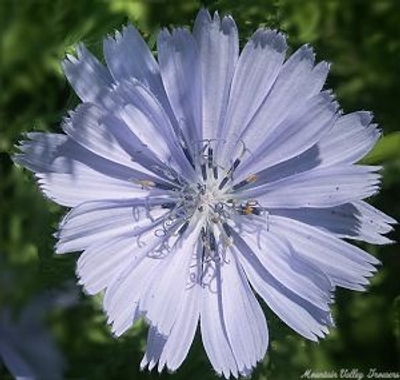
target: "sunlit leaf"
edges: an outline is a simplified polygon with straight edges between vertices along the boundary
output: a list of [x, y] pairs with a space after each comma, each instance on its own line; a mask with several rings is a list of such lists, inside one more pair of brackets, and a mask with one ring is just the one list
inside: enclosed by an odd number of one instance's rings
[[390, 160], [400, 159], [400, 132], [394, 132], [381, 138], [378, 142], [374, 148], [362, 161], [363, 163], [368, 164], [373, 164], [384, 163]]

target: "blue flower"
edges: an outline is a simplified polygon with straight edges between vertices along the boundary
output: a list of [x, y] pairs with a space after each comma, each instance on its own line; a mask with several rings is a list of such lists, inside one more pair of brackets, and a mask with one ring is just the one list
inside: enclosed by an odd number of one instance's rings
[[[45, 322], [47, 316], [52, 310], [63, 309], [73, 306], [77, 303], [77, 288], [71, 283], [66, 283], [62, 288], [37, 294], [33, 297], [21, 311], [16, 319], [15, 313], [9, 305], [2, 305], [0, 312], [0, 364], [4, 363], [12, 376], [18, 380], [52, 379], [53, 380], [62, 379], [66, 364], [65, 359], [57, 345]], [[10, 284], [10, 277], [3, 271], [0, 276], [7, 280], [7, 284]], [[17, 284], [11, 283], [14, 288]]]
[[360, 111], [343, 116], [331, 92], [322, 89], [330, 66], [325, 62], [316, 63], [312, 49], [306, 45], [287, 58], [285, 36], [268, 28], [256, 31], [239, 55], [238, 32], [234, 20], [201, 10], [196, 19], [193, 32], [179, 28], [172, 31], [162, 30], [158, 36], [157, 61], [135, 28], [129, 26], [104, 41], [105, 67], [83, 46], [77, 47], [77, 57], [69, 56], [63, 63], [64, 72], [82, 102], [62, 124], [63, 134], [29, 133], [14, 161], [34, 172], [43, 193], [54, 201], [71, 209], [60, 225], [56, 253], [83, 251], [78, 261], [77, 272], [81, 283], [89, 294], [104, 292], [104, 308], [115, 335], [120, 336], [139, 318], [144, 317], [150, 325], [147, 348], [141, 367], [176, 370], [184, 360], [199, 326], [205, 350], [216, 372], [226, 377], [248, 375], [266, 353], [269, 339], [266, 318], [252, 290], [256, 291], [271, 310], [291, 328], [308, 339], [317, 340], [325, 335], [333, 324], [330, 308], [336, 286], [363, 291], [379, 261], [342, 237], [383, 245], [391, 241], [383, 236], [395, 221], [363, 201], [379, 190], [379, 168], [355, 164], [370, 151], [380, 135], [370, 113]]

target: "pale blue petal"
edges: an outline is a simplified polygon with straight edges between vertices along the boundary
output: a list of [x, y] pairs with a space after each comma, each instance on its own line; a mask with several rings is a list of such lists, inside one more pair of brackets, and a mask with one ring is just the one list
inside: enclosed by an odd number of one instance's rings
[[[240, 374], [249, 374], [256, 365], [265, 355], [268, 345], [268, 330], [266, 320], [263, 312], [251, 289], [240, 265], [234, 255], [234, 251], [227, 255], [225, 262], [221, 266], [221, 288], [222, 316], [225, 324], [226, 334]], [[231, 296], [234, 289], [235, 296]]]
[[36, 174], [39, 186], [45, 195], [57, 203], [69, 207], [74, 207], [84, 202], [98, 200], [113, 199], [117, 200], [122, 199], [144, 198], [149, 195], [149, 191], [139, 184], [133, 176], [129, 178], [122, 180], [110, 177], [90, 168], [82, 163], [75, 162], [71, 173], [40, 173]]
[[60, 230], [57, 236], [59, 240], [56, 248], [58, 253], [63, 253], [83, 250], [89, 247], [90, 245], [100, 241], [104, 242], [111, 238], [124, 236], [130, 238], [140, 235], [147, 230], [155, 227], [162, 221], [162, 217], [166, 211], [165, 209], [157, 209], [150, 211], [150, 205], [161, 205], [166, 199], [160, 199], [152, 198], [151, 201], [147, 200], [133, 199], [120, 201], [112, 200], [86, 202], [77, 206], [67, 214], [60, 224]]
[[114, 279], [126, 266], [131, 265], [135, 257], [134, 253], [135, 249], [135, 239], [128, 239], [123, 236], [117, 236], [90, 245], [82, 254], [79, 258], [77, 264], [76, 273], [79, 279], [79, 284], [83, 285], [86, 292], [91, 295], [97, 294], [109, 286]]
[[165, 96], [157, 62], [156, 61], [148, 46], [140, 34], [131, 24], [123, 28], [121, 32], [117, 31], [114, 37], [109, 37], [105, 39], [103, 45], [105, 58], [109, 69], [116, 83], [135, 78], [148, 87], [158, 98], [161, 94]]
[[70, 114], [70, 119], [66, 120], [62, 125], [64, 132], [76, 142], [86, 149], [103, 158], [143, 173], [143, 177], [147, 176], [154, 176], [156, 171], [158, 175], [162, 172], [153, 169], [154, 167], [167, 168], [167, 166], [152, 153], [142, 141], [131, 131], [129, 127], [120, 120], [106, 112], [94, 104], [86, 103], [82, 103], [75, 111]]
[[121, 118], [128, 126], [134, 135], [138, 137], [140, 141], [150, 149], [165, 163], [173, 167], [185, 177], [193, 180], [194, 174], [193, 168], [184, 153], [182, 149], [180, 136], [176, 134], [176, 130], [167, 114], [158, 100], [149, 90], [140, 83], [136, 81], [124, 82], [116, 87], [112, 95], [120, 97], [121, 103], [116, 112], [117, 116]]
[[235, 181], [242, 180], [250, 170], [254, 173], [288, 160], [301, 154], [306, 151], [314, 145], [327, 134], [334, 124], [338, 116], [337, 111], [338, 107], [337, 103], [333, 101], [331, 94], [326, 92], [317, 95], [310, 99], [298, 113], [293, 114], [286, 119], [270, 133], [266, 133], [266, 137], [259, 135], [260, 144], [258, 149], [252, 152], [248, 159], [241, 164], [236, 173]]
[[[106, 115], [104, 110], [93, 104], [87, 103], [83, 103], [72, 113], [70, 119], [62, 125], [64, 132], [76, 142], [88, 150], [99, 156], [123, 165], [130, 167], [135, 165], [133, 157], [126, 152], [121, 146], [113, 133], [113, 129], [103, 123], [102, 120]], [[138, 144], [135, 150], [140, 150], [141, 146]], [[125, 136], [129, 138], [131, 136]]]
[[291, 176], [280, 180], [239, 192], [236, 196], [241, 199], [257, 198], [259, 203], [268, 208], [328, 207], [332, 207], [341, 204], [366, 198], [374, 194], [379, 190], [380, 175], [374, 172], [380, 169], [379, 167], [357, 166], [332, 166], [334, 167], [318, 168], [297, 174]]
[[146, 145], [149, 146], [149, 143], [152, 141], [151, 148], [163, 162], [167, 162], [171, 160], [171, 154], [169, 148], [167, 144], [163, 138], [154, 138], [154, 136], [157, 136], [157, 131], [154, 126], [146, 117], [143, 113], [140, 108], [137, 108], [129, 104], [127, 104], [118, 112], [119, 116], [131, 129], [136, 131], [140, 140]]
[[167, 341], [167, 337], [159, 333], [156, 327], [150, 326], [148, 333], [147, 339], [146, 350], [145, 354], [140, 364], [140, 368], [143, 369], [147, 367], [150, 372], [156, 365], [159, 360], [162, 353], [165, 345]]
[[392, 224], [397, 224], [398, 222], [393, 218], [387, 215], [369, 204], [361, 200], [354, 202], [354, 204], [362, 215], [363, 214], [366, 218], [374, 219], [375, 223], [376, 223], [381, 227], [380, 233], [385, 233], [389, 231], [387, 228], [387, 224], [391, 225]]
[[170, 372], [177, 370], [187, 356], [190, 347], [193, 341], [199, 320], [199, 295], [201, 290], [200, 285], [196, 283], [185, 290], [183, 298], [180, 304], [176, 320], [166, 342], [161, 355], [158, 367], [159, 371], [160, 371], [166, 366]]
[[[289, 116], [296, 113], [301, 110], [304, 104], [309, 99], [320, 91], [314, 90], [316, 81], [320, 79], [318, 75], [314, 75], [313, 69], [314, 63], [314, 55], [311, 49], [307, 46], [303, 46], [290, 57], [282, 67], [277, 77], [271, 90], [268, 94], [256, 113], [249, 123], [243, 134], [233, 134], [227, 130], [224, 138], [228, 139], [227, 142], [227, 147], [237, 144], [239, 141], [243, 141], [247, 149], [251, 152], [255, 151], [261, 142], [260, 139], [260, 133], [271, 133], [284, 120]], [[231, 158], [234, 152], [227, 150], [227, 159]], [[247, 109], [243, 107], [242, 112], [246, 113]], [[252, 92], [247, 95], [252, 99]], [[237, 149], [242, 148], [242, 144], [239, 144]]]
[[[227, 113], [223, 129], [220, 137], [225, 138], [228, 136], [239, 136], [244, 139], [247, 138], [247, 129], [251, 120], [264, 101], [267, 95], [269, 100], [269, 94], [282, 67], [287, 46], [283, 35], [275, 31], [259, 29], [251, 38], [247, 43], [241, 53], [237, 64], [232, 82]], [[230, 143], [223, 145], [223, 149], [227, 151], [221, 154], [228, 153], [232, 147]], [[237, 139], [231, 142], [235, 143]]]
[[318, 167], [320, 163], [317, 145], [315, 145], [305, 152], [288, 160], [262, 170], [258, 172], [253, 171], [250, 165], [247, 171], [241, 169], [241, 164], [233, 175], [235, 184], [240, 183], [238, 173], [242, 177], [245, 172], [247, 176], [251, 173], [255, 175], [255, 181], [249, 183], [241, 189], [249, 189], [290, 177], [297, 174], [308, 171]]
[[[117, 199], [131, 199], [135, 197], [144, 197], [151, 194], [166, 193], [158, 189], [152, 188], [151, 190], [144, 188], [141, 181], [157, 181], [161, 183], [165, 182], [165, 178], [161, 179], [154, 174], [149, 174], [144, 168], [140, 171], [122, 165], [99, 156], [81, 146], [64, 135], [54, 134], [32, 133], [27, 136], [30, 140], [23, 141], [19, 147], [22, 152], [14, 156], [14, 161], [36, 172], [39, 186], [46, 196], [58, 203], [67, 206], [74, 206], [86, 201], [101, 199], [112, 199], [115, 195]], [[158, 172], [163, 175], [162, 171]]]
[[[374, 124], [368, 125], [371, 118], [369, 113], [365, 112], [358, 112], [351, 114], [339, 117], [334, 126], [320, 139], [318, 143], [303, 153], [277, 165], [271, 167], [259, 168], [260, 172], [257, 173], [256, 168], [250, 165], [244, 160], [236, 172], [236, 182], [239, 182], [239, 175], [243, 176], [246, 170], [242, 170], [247, 166], [247, 174], [250, 169], [252, 173], [257, 174], [257, 180], [254, 184], [255, 187], [267, 182], [272, 182], [320, 166], [332, 166], [338, 164], [351, 164], [362, 158], [374, 144], [380, 134], [379, 131]], [[353, 131], [353, 125], [357, 131]], [[252, 154], [249, 161], [252, 161]]]
[[179, 306], [183, 299], [190, 273], [190, 266], [196, 259], [196, 248], [199, 238], [201, 224], [194, 226], [189, 226], [185, 233], [170, 247], [170, 251], [165, 258], [161, 260], [158, 275], [152, 278], [146, 291], [141, 300], [139, 307], [145, 313], [146, 317], [157, 329], [161, 334], [165, 335], [169, 334], [178, 316]]
[[[29, 133], [26, 135], [27, 139], [20, 142], [18, 148], [21, 152], [13, 157], [14, 161], [37, 173], [56, 173], [73, 174], [76, 168], [83, 165], [113, 178], [124, 179], [143, 178], [147, 172], [142, 168], [143, 173], [131, 168], [126, 167], [94, 154], [65, 135], [61, 134], [40, 133], [36, 133]], [[150, 177], [151, 181], [156, 178]]]
[[[132, 163], [130, 167], [122, 165], [118, 162], [111, 161], [92, 152], [65, 135], [52, 133], [41, 133], [27, 133], [27, 139], [20, 142], [18, 148], [22, 153], [14, 155], [14, 161], [37, 173], [60, 173], [73, 175], [80, 167], [84, 166], [112, 178], [120, 179], [124, 179], [128, 181], [139, 180], [144, 178], [148, 180], [165, 182], [167, 180], [166, 176], [162, 171], [150, 172], [143, 167]], [[65, 123], [71, 123], [70, 119]], [[159, 173], [163, 178], [158, 177]]]
[[[270, 182], [287, 177], [317, 166], [323, 167], [328, 166], [348, 164], [352, 164], [363, 158], [372, 148], [380, 136], [380, 132], [375, 124], [370, 124], [371, 120], [371, 114], [363, 111], [341, 116], [337, 119], [333, 127], [328, 130], [316, 144], [303, 153], [277, 165], [271, 167], [258, 165], [249, 165], [254, 163], [256, 154], [252, 152], [248, 160], [243, 159], [243, 163], [239, 167], [235, 174], [235, 178], [237, 182], [250, 171], [254, 174], [257, 174], [257, 181], [254, 185], [259, 185], [267, 181]], [[264, 156], [269, 160], [270, 154]], [[261, 154], [263, 151], [260, 146]], [[292, 156], [288, 154], [288, 158]]]
[[[127, 25], [121, 32], [117, 31], [114, 37], [111, 36], [104, 40], [103, 46], [105, 58], [110, 71], [116, 83], [126, 82], [135, 79], [148, 88], [160, 103], [172, 121], [176, 119], [175, 118], [165, 90], [162, 81], [158, 64], [149, 48], [144, 40], [137, 30], [131, 25]], [[107, 104], [112, 104], [114, 99], [108, 98]]]
[[86, 49], [84, 45], [79, 45], [77, 48], [77, 58], [69, 56], [61, 63], [65, 74], [68, 80], [74, 89], [77, 95], [85, 102], [98, 102], [102, 103], [103, 96], [111, 86], [113, 82], [110, 74], [106, 68]]
[[363, 290], [368, 283], [368, 279], [376, 270], [374, 266], [380, 263], [377, 259], [361, 249], [346, 242], [329, 233], [325, 232], [320, 229], [292, 219], [280, 216], [273, 215], [269, 215], [269, 228], [276, 233], [287, 238], [297, 252], [319, 267], [324, 272], [329, 276], [334, 285], [357, 290]]
[[66, 162], [55, 161], [57, 156], [60, 156], [61, 152], [68, 146], [67, 150], [73, 153], [69, 161], [76, 160], [73, 158], [76, 150], [81, 150], [83, 149], [73, 142], [64, 134], [56, 134], [36, 132], [27, 133], [24, 140], [20, 141], [17, 147], [20, 152], [13, 156], [13, 161], [18, 164], [23, 166], [33, 172], [65, 172], [68, 167], [68, 160], [63, 160]]
[[327, 166], [345, 164], [352, 164], [363, 158], [374, 146], [381, 134], [375, 123], [371, 125], [372, 115], [368, 112], [363, 111], [348, 114], [340, 117], [333, 128], [318, 143], [318, 147], [320, 155], [321, 166]]
[[310, 80], [309, 95], [310, 97], [314, 95], [319, 93], [323, 88], [325, 84], [330, 68], [330, 64], [324, 61], [321, 61], [312, 69], [311, 74]]
[[177, 311], [176, 319], [168, 336], [163, 336], [155, 326], [150, 326], [147, 343], [146, 352], [141, 363], [142, 369], [148, 366], [150, 371], [158, 361], [158, 371], [161, 372], [166, 366], [169, 371], [175, 371], [181, 364], [187, 355], [194, 338], [199, 319], [199, 297], [201, 288], [197, 282], [189, 282], [187, 285]]
[[227, 16], [221, 20], [217, 12], [212, 19], [207, 10], [203, 9], [198, 13], [194, 26], [193, 34], [199, 48], [199, 55], [201, 72], [202, 94], [202, 117], [203, 139], [212, 139], [216, 138], [222, 125], [225, 115], [232, 78], [238, 57], [239, 49], [239, 44], [238, 31], [235, 22], [231, 17]]
[[214, 369], [219, 375], [223, 375], [228, 379], [231, 375], [237, 378], [239, 374], [237, 364], [227, 335], [225, 322], [223, 317], [224, 313], [222, 306], [222, 297], [221, 286], [222, 280], [219, 266], [215, 266], [215, 273], [216, 291], [213, 291], [207, 286], [202, 289], [201, 305], [200, 312], [200, 321], [202, 341], [208, 357]]
[[163, 262], [158, 258], [154, 258], [148, 257], [152, 250], [156, 248], [158, 244], [156, 236], [154, 237], [153, 242], [135, 249], [135, 260], [114, 278], [107, 288], [105, 294], [103, 305], [105, 311], [108, 317], [108, 323], [112, 325], [112, 331], [117, 336], [122, 335], [137, 319], [141, 314], [138, 306], [142, 295], [146, 294], [149, 284], [153, 276], [159, 275], [159, 265]]
[[262, 217], [256, 218], [252, 221], [242, 218], [245, 225], [238, 229], [238, 232], [266, 270], [279, 282], [285, 287], [302, 298], [313, 304], [317, 307], [325, 311], [329, 310], [329, 305], [331, 297], [331, 292], [333, 287], [328, 277], [315, 265], [299, 256], [290, 243], [284, 235], [278, 235], [268, 229], [268, 220]]
[[[112, 324], [112, 331], [118, 336], [125, 332], [132, 324], [134, 320], [145, 312], [145, 316], [149, 320], [150, 324], [161, 322], [157, 314], [151, 319], [153, 310], [143, 310], [143, 302], [151, 291], [154, 281], [166, 270], [166, 262], [173, 260], [179, 263], [176, 257], [171, 253], [175, 244], [180, 238], [179, 234], [169, 234], [162, 236], [150, 230], [148, 234], [144, 234], [140, 236], [140, 242], [137, 242], [135, 249], [135, 258], [113, 281], [106, 290], [104, 301], [104, 308], [108, 316], [108, 322]], [[151, 306], [169, 309], [169, 303], [162, 302], [158, 305]], [[179, 295], [171, 294], [170, 297], [174, 298], [177, 302], [175, 306], [179, 306]], [[170, 286], [163, 290], [174, 292], [175, 288], [171, 289], [174, 283], [170, 283]], [[171, 311], [170, 317], [174, 320], [176, 313], [173, 315], [174, 311]], [[179, 259], [187, 258], [187, 256], [182, 257], [178, 255]], [[180, 290], [184, 292], [184, 287]], [[185, 273], [181, 274], [183, 278]], [[161, 328], [165, 326], [160, 324]], [[143, 244], [139, 244], [143, 240]], [[167, 273], [164, 277], [168, 277]]]
[[386, 244], [391, 243], [391, 240], [381, 235], [390, 232], [393, 228], [383, 219], [381, 219], [375, 215], [372, 217], [369, 213], [365, 211], [355, 203], [349, 203], [329, 208], [320, 209], [314, 208], [282, 209], [277, 209], [271, 210], [271, 213], [287, 217], [298, 220], [309, 225], [321, 228], [342, 238], [349, 238], [368, 242], [372, 244]]
[[157, 46], [158, 50], [158, 58], [162, 79], [171, 105], [184, 137], [187, 143], [191, 143], [196, 142], [202, 139], [201, 121], [202, 117], [201, 72], [200, 63], [197, 46], [193, 37], [188, 30], [182, 29], [174, 29], [171, 34], [167, 30], [163, 30], [159, 33]]
[[329, 324], [330, 316], [329, 312], [317, 308], [302, 298], [296, 295], [286, 288], [269, 274], [265, 269], [256, 256], [241, 238], [237, 234], [234, 245], [238, 248], [237, 253], [249, 281], [254, 289], [264, 300], [272, 311], [284, 322], [294, 330], [308, 339], [316, 341], [319, 337], [323, 337], [327, 332], [326, 328]]

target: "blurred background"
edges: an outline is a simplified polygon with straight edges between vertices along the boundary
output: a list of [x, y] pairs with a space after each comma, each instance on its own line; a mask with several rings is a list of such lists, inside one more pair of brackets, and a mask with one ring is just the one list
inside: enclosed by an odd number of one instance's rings
[[[183, 25], [191, 27], [200, 6], [233, 16], [238, 24], [242, 46], [259, 25], [277, 28], [285, 32], [293, 49], [304, 43], [313, 44], [318, 59], [333, 62], [326, 88], [333, 88], [344, 111], [372, 110], [385, 135], [364, 163], [383, 165], [383, 191], [370, 202], [400, 221], [400, 1], [394, 0], [279, 0], [210, 0], [140, 1], [2, 0], [0, 4], [1, 53], [0, 58], [0, 156], [1, 222], [0, 249], [0, 344], [14, 345], [19, 338], [23, 347], [29, 330], [37, 328], [34, 324], [6, 341], [7, 331], [1, 330], [2, 313], [7, 312], [9, 324], [22, 326], [21, 316], [29, 313], [29, 305], [42, 293], [57, 292], [68, 284], [70, 295], [77, 293], [80, 301], [67, 303], [53, 302], [40, 317], [51, 335], [51, 345], [60, 363], [59, 376], [68, 379], [214, 379], [215, 375], [197, 336], [186, 362], [175, 375], [140, 372], [139, 365], [145, 346], [146, 326], [139, 323], [118, 340], [111, 336], [99, 299], [85, 297], [80, 290], [70, 289], [75, 280], [74, 269], [77, 255], [55, 256], [53, 249], [58, 221], [65, 211], [42, 197], [29, 173], [13, 165], [9, 155], [15, 151], [14, 146], [26, 131], [60, 131], [59, 123], [66, 112], [78, 105], [78, 100], [62, 74], [59, 61], [68, 53], [73, 53], [75, 44], [82, 41], [101, 58], [102, 38], [130, 21], [139, 29], [153, 49], [159, 28]], [[309, 342], [294, 333], [265, 308], [270, 326], [271, 344], [268, 355], [253, 374], [252, 379], [286, 380], [299, 379], [306, 369], [316, 371], [335, 371], [356, 369], [367, 374], [371, 367], [383, 372], [400, 371], [400, 255], [397, 244], [383, 247], [362, 246], [381, 260], [383, 265], [372, 281], [369, 292], [338, 291], [333, 311], [337, 326], [326, 340], [316, 343]], [[33, 366], [56, 360], [44, 350], [41, 357], [22, 353], [22, 358], [30, 357]], [[0, 359], [0, 379], [12, 379], [11, 375]], [[399, 232], [393, 232], [389, 238], [400, 241]], [[46, 377], [45, 372], [39, 368], [39, 378]], [[38, 335], [33, 350], [43, 339]]]

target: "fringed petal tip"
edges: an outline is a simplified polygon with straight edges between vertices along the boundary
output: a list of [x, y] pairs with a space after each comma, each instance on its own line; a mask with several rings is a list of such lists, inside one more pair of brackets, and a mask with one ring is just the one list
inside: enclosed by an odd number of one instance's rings
[[255, 47], [265, 48], [267, 46], [273, 50], [279, 53], [284, 53], [287, 48], [286, 40], [286, 36], [282, 33], [276, 30], [272, 30], [267, 28], [260, 28], [252, 35], [251, 40]]

